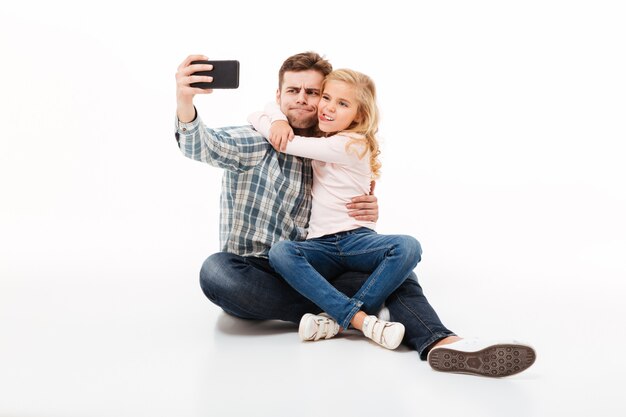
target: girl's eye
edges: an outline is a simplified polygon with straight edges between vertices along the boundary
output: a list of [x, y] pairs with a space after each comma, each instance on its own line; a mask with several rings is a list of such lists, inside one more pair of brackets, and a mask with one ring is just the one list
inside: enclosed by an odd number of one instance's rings
[[339, 104], [344, 107], [348, 107], [348, 103], [344, 102], [340, 102]]

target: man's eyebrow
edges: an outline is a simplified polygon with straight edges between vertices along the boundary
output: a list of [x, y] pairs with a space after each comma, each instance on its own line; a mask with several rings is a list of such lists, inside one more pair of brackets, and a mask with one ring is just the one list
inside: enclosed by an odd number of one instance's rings
[[301, 90], [301, 87], [291, 86], [285, 86], [285, 89], [290, 89], [299, 90], [297, 91]]

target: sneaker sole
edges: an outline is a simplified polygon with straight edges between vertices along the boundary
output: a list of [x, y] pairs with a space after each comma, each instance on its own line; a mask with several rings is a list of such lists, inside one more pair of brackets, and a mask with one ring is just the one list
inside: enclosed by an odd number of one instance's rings
[[536, 354], [534, 350], [530, 346], [514, 344], [496, 344], [475, 352], [468, 352], [451, 349], [443, 347], [431, 351], [428, 357], [428, 362], [433, 369], [443, 372], [462, 373], [491, 377], [503, 377], [513, 375], [521, 372], [527, 369], [535, 362]]

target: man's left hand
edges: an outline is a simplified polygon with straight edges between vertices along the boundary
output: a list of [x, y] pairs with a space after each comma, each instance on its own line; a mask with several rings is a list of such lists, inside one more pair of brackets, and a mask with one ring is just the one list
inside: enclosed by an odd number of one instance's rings
[[363, 195], [352, 198], [350, 203], [346, 205], [349, 215], [357, 220], [377, 222], [379, 213], [378, 212], [378, 208], [377, 197], [373, 193], [375, 186], [375, 182], [372, 180], [370, 195]]

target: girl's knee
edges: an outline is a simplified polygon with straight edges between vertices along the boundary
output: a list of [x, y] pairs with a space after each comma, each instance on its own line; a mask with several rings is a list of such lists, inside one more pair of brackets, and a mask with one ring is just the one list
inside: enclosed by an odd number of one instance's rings
[[411, 236], [407, 235], [398, 235], [396, 238], [396, 244], [402, 251], [406, 253], [407, 257], [417, 259], [418, 263], [421, 258], [422, 250], [421, 246], [418, 240]]

